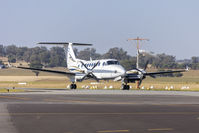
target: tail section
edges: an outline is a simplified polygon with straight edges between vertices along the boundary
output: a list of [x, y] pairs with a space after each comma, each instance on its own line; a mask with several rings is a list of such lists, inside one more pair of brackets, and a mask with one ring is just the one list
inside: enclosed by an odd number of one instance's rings
[[92, 46], [92, 44], [75, 43], [60, 42], [41, 42], [37, 44], [39, 44], [55, 45], [63, 45], [64, 47], [64, 48], [66, 59], [67, 68], [70, 69], [76, 67], [77, 67], [77, 60], [74, 53], [72, 45], [73, 47], [73, 45], [76, 46]]
[[77, 61], [77, 60], [74, 53], [72, 45], [74, 44], [70, 43], [68, 45], [64, 45], [64, 49], [66, 57], [66, 60], [67, 66], [69, 69], [74, 67], [75, 65], [76, 67]]

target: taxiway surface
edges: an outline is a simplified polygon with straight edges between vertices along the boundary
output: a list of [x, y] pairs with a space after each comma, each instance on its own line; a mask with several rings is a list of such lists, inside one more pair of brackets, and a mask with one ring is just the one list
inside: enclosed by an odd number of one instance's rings
[[199, 133], [199, 93], [197, 92], [147, 91], [132, 91], [110, 90], [53, 90], [39, 89], [33, 93], [32, 91], [23, 93], [7, 94], [0, 94], [0, 132], [7, 133], [45, 133], [43, 132], [52, 133], [126, 133], [189, 133]]

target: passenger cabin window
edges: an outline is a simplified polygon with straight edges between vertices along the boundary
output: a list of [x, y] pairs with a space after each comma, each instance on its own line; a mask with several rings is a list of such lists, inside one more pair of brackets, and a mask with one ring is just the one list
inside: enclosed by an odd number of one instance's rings
[[107, 61], [107, 64], [110, 65], [119, 65], [119, 62], [117, 61]]

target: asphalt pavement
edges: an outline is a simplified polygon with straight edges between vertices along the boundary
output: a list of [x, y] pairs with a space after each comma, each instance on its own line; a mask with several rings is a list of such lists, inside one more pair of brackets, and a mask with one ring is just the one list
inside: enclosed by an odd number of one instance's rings
[[110, 90], [55, 90], [39, 89], [35, 92], [29, 91], [31, 92], [20, 93], [0, 94], [0, 133], [56, 133], [199, 133], [199, 97], [198, 92], [180, 92], [148, 91], [132, 91]]

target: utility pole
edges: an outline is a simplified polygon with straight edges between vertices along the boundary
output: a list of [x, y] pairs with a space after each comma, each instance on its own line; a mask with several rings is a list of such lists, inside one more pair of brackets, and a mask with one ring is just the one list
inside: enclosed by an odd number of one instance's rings
[[126, 40], [129, 41], [136, 41], [137, 43], [137, 59], [136, 68], [140, 69], [139, 68], [139, 56], [140, 52], [139, 54], [140, 46], [140, 41], [149, 41], [149, 39], [142, 38], [136, 37], [138, 38], [130, 38]]

